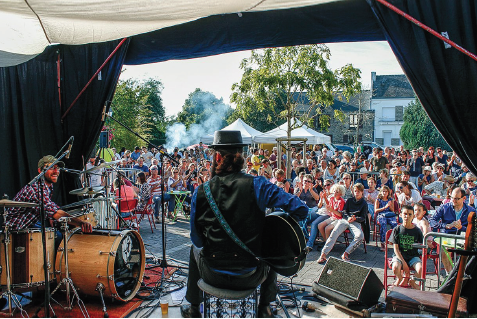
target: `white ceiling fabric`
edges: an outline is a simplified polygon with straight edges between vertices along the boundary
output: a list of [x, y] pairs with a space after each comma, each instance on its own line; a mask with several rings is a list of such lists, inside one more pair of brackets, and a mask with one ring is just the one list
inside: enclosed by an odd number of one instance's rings
[[182, 0], [178, 1], [150, 0], [30, 0], [0, 0], [0, 66], [6, 66], [18, 64], [42, 52], [50, 44], [66, 44], [75, 45], [102, 42], [118, 39], [144, 33], [214, 15], [221, 14], [270, 10], [294, 8], [326, 3], [341, 0], [225, 0], [221, 1], [213, 0]]

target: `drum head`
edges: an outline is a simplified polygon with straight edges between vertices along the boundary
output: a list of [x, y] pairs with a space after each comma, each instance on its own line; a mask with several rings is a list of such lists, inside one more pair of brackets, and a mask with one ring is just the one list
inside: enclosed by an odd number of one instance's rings
[[114, 282], [117, 293], [121, 299], [127, 299], [133, 292], [134, 294], [140, 278], [141, 268], [141, 244], [135, 232], [128, 232], [122, 238], [120, 243], [119, 243], [114, 264]]

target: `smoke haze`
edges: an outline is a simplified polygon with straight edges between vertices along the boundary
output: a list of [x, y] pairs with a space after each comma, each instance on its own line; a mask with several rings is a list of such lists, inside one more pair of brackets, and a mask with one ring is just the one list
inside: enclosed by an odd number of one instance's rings
[[212, 134], [217, 130], [222, 129], [225, 125], [225, 119], [232, 110], [230, 106], [223, 103], [222, 99], [217, 99], [212, 93], [200, 91], [192, 95], [191, 100], [191, 107], [189, 110], [190, 113], [199, 115], [200, 120], [198, 124], [191, 124], [188, 131], [183, 123], [176, 123], [167, 128], [166, 133], [166, 149], [170, 152], [176, 147], [183, 148], [200, 142], [200, 137], [210, 134]]

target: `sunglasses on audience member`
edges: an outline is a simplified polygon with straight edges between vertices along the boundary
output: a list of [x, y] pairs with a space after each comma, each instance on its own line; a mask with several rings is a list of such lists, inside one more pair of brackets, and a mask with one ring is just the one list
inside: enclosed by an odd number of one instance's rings
[[328, 187], [332, 186], [330, 185], [332, 184], [326, 184], [323, 186]]

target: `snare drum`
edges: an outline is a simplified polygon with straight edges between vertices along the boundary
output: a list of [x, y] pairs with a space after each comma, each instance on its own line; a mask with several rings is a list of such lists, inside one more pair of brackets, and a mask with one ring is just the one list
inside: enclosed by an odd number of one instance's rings
[[[112, 206], [110, 212], [110, 216], [108, 213], [108, 206], [106, 205], [111, 205], [110, 201], [104, 200], [100, 201], [96, 201], [92, 203], [93, 210], [95, 214], [97, 222], [97, 226], [102, 229], [116, 229], [117, 219], [116, 213], [114, 212]], [[104, 198], [104, 195], [98, 195], [94, 198]]]
[[[130, 230], [119, 231], [103, 230], [95, 230], [90, 234], [83, 234], [78, 227], [68, 240], [68, 260], [70, 276], [78, 290], [89, 295], [98, 295], [97, 289], [98, 284], [104, 285], [104, 295], [123, 301], [129, 301], [135, 296], [140, 287], [143, 278], [145, 267], [145, 251], [142, 239], [138, 232]], [[56, 274], [58, 282], [65, 276], [64, 247], [62, 241], [56, 257]]]
[[[24, 288], [40, 286], [45, 284], [44, 276], [42, 238], [40, 229], [24, 229], [26, 230], [14, 231], [10, 231], [9, 260], [12, 287], [17, 288]], [[47, 266], [49, 275], [48, 281], [54, 280], [53, 272], [53, 268], [55, 249], [55, 232], [53, 228], [46, 228], [46, 235]], [[3, 232], [0, 236], [2, 244], [0, 248], [1, 265], [2, 269], [0, 277], [1, 285], [7, 285], [6, 268], [5, 248], [4, 244], [5, 238]]]

